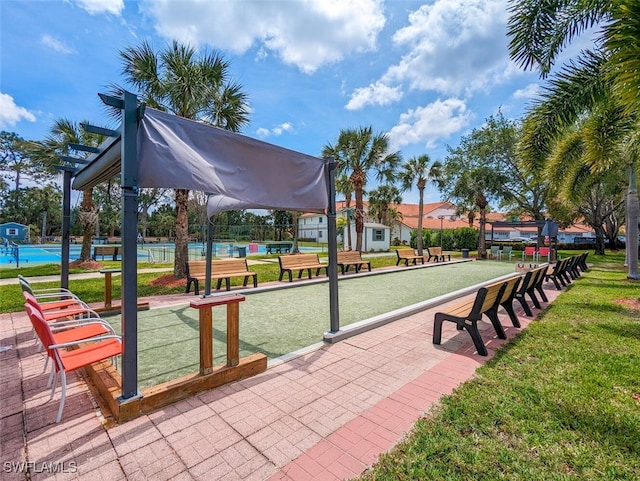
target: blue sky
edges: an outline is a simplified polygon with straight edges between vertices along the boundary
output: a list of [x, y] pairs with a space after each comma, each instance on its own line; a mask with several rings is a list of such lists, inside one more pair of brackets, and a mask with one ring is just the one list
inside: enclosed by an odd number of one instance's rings
[[[539, 89], [540, 80], [535, 72], [523, 72], [508, 59], [506, 34], [507, 0], [436, 0], [427, 2], [362, 0], [267, 0], [255, 1], [179, 0], [127, 1], [119, 0], [1, 0], [0, 5], [0, 129], [16, 133], [28, 140], [42, 140], [58, 117], [113, 127], [97, 95], [111, 83], [123, 84], [119, 51], [147, 40], [158, 50], [174, 39], [205, 49], [217, 49], [231, 64], [231, 77], [242, 84], [250, 99], [251, 119], [243, 134], [312, 155], [319, 155], [324, 145], [335, 142], [341, 130], [372, 126], [374, 131], [388, 133], [394, 150], [399, 150], [405, 159], [426, 153], [433, 159], [444, 159], [447, 145], [457, 146], [459, 139], [500, 109], [510, 118], [519, 119]], [[404, 193], [404, 202], [417, 203], [417, 192]], [[439, 193], [429, 192], [427, 202], [440, 200]]]

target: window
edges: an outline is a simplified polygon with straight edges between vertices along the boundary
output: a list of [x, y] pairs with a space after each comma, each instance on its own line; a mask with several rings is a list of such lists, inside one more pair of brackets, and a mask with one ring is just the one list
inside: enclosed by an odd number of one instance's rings
[[323, 236], [323, 231], [319, 230], [318, 233], [318, 238], [320, 238], [320, 240]]
[[384, 232], [386, 232], [382, 229], [374, 229], [373, 232], [373, 240], [376, 241], [384, 241]]
[[18, 236], [19, 234], [18, 229], [16, 228], [7, 228], [6, 231], [7, 236]]
[[320, 217], [319, 219], [319, 223], [323, 223], [323, 217]]

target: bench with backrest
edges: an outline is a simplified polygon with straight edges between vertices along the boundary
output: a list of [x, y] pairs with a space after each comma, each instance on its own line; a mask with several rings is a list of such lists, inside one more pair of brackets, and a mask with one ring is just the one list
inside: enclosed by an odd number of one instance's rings
[[[230, 291], [230, 277], [243, 277], [243, 287], [246, 287], [249, 278], [253, 277], [253, 286], [257, 288], [257, 272], [249, 271], [246, 258], [230, 258], [228, 259], [216, 259], [211, 261], [211, 280], [217, 280], [216, 290], [220, 290], [222, 281], [225, 281], [226, 290]], [[195, 295], [199, 295], [199, 290], [200, 284], [206, 282], [206, 261], [187, 261], [187, 280], [186, 293], [190, 292], [191, 286], [193, 283]]]
[[571, 281], [569, 276], [567, 270], [570, 260], [570, 258], [566, 258], [558, 261], [554, 264], [549, 266], [545, 276], [545, 278], [547, 281], [551, 280], [554, 284], [557, 290], [561, 290], [562, 287], [566, 287]]
[[349, 271], [349, 269], [352, 265], [355, 269], [355, 272], [358, 273], [363, 267], [367, 267], [370, 272], [371, 270], [371, 265], [370, 261], [364, 260], [362, 259], [360, 251], [341, 251], [337, 253], [337, 264], [340, 268], [342, 274]]
[[119, 248], [116, 246], [102, 245], [104, 246], [94, 246], [93, 259], [95, 261], [97, 261], [97, 257], [100, 255], [103, 261], [105, 256], [110, 256], [114, 262], [117, 260], [118, 252]]
[[527, 272], [521, 280], [515, 294], [515, 299], [519, 301], [526, 315], [530, 317], [534, 315], [533, 314], [527, 302], [527, 295], [535, 307], [539, 309], [541, 305], [536, 295], [536, 290], [541, 293], [541, 297], [547, 303], [547, 299], [541, 287], [541, 283], [544, 278], [547, 268], [547, 264], [533, 269]]
[[298, 271], [298, 279], [302, 278], [303, 271], [307, 271], [310, 280], [312, 277], [312, 272], [315, 268], [316, 274], [314, 275], [319, 276], [321, 269], [325, 269], [325, 274], [328, 276], [327, 265], [320, 262], [318, 254], [291, 254], [287, 255], [278, 256], [280, 271], [279, 280], [282, 281], [284, 274], [287, 273], [289, 277], [289, 282], [292, 282], [292, 271]]
[[404, 262], [407, 267], [411, 261], [413, 265], [416, 265], [419, 259], [423, 265], [424, 264], [425, 256], [417, 255], [412, 248], [405, 248], [396, 250], [397, 258], [396, 267], [401, 263], [399, 262]]
[[292, 242], [270, 242], [265, 245], [266, 251], [267, 254], [278, 253], [288, 253], [291, 251], [293, 244]]
[[[489, 286], [480, 288], [476, 293], [475, 298], [465, 299], [447, 308], [447, 311], [439, 312], [435, 313], [434, 322], [433, 343], [438, 345], [441, 343], [442, 329], [442, 325], [444, 321], [450, 321], [456, 323], [458, 330], [466, 329], [472, 339], [478, 354], [485, 356], [488, 354], [478, 328], [477, 323], [481, 320], [483, 315], [495, 309], [499, 303], [506, 285], [506, 282], [499, 282]], [[495, 316], [491, 316], [490, 319], [497, 334], [500, 339], [506, 339], [506, 335], [501, 325]]]
[[442, 247], [428, 247], [426, 248], [428, 255], [428, 262], [433, 258], [437, 262], [441, 261], [444, 262], [446, 256], [450, 262], [451, 258], [450, 253], [443, 252]]
[[514, 327], [521, 327], [520, 322], [515, 313], [513, 306], [513, 301], [515, 298], [516, 292], [522, 276], [515, 276], [505, 281], [504, 280], [505, 287], [497, 304], [489, 310], [486, 314], [491, 320], [492, 318], [498, 323], [497, 314], [498, 309], [501, 305], [505, 309]]

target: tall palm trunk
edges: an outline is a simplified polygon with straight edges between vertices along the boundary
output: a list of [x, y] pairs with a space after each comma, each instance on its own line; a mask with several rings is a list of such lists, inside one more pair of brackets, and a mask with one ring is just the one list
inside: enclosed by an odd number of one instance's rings
[[347, 194], [345, 198], [345, 205], [347, 212], [346, 221], [347, 233], [348, 245], [348, 249], [344, 249], [347, 250], [352, 250], [353, 248], [351, 228], [351, 224], [349, 212], [350, 207], [351, 203], [351, 195]]
[[189, 190], [185, 189], [175, 189], [176, 217], [175, 259], [174, 268], [174, 276], [178, 278], [182, 278], [186, 277], [186, 267], [188, 260], [188, 243], [189, 239], [188, 234], [188, 202]]
[[91, 259], [91, 250], [92, 238], [97, 218], [97, 213], [94, 206], [92, 197], [93, 195], [93, 189], [87, 189], [83, 191], [83, 197], [80, 210], [78, 214], [79, 219], [83, 232], [83, 238], [81, 251], [79, 259], [83, 262], [90, 261]]
[[640, 208], [637, 187], [637, 164], [634, 158], [629, 165], [629, 185], [627, 194], [626, 211], [626, 244], [628, 267], [628, 273], [627, 278], [635, 280], [640, 280], [640, 274], [638, 270], [638, 221], [640, 213]]
[[423, 256], [423, 220], [424, 200], [424, 196], [425, 182], [420, 181], [418, 184], [419, 195], [418, 216], [417, 230], [416, 243], [418, 255]]
[[356, 240], [356, 251], [362, 251], [362, 239], [364, 228], [364, 218], [363, 214], [364, 210], [363, 201], [363, 188], [362, 184], [354, 184], [355, 200], [355, 211], [354, 218], [355, 222]]

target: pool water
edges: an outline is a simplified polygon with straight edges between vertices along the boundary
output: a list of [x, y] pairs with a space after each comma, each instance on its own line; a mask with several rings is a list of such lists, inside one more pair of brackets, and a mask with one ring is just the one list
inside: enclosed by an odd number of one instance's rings
[[[46, 244], [42, 245], [19, 245], [19, 266], [24, 267], [30, 265], [51, 263], [58, 264], [62, 261], [61, 246], [57, 244]], [[139, 262], [173, 262], [174, 256], [174, 244], [145, 244], [144, 246], [138, 245], [137, 257]], [[248, 245], [214, 244], [214, 255], [221, 257], [238, 255], [237, 247], [245, 247], [247, 255], [251, 255]], [[10, 249], [0, 248], [0, 268], [16, 267], [16, 261]], [[189, 258], [192, 259], [204, 257], [206, 252], [206, 246], [201, 243], [189, 243]], [[69, 257], [71, 262], [79, 258], [81, 251], [81, 244], [71, 244]], [[251, 253], [266, 254], [265, 245], [259, 244], [257, 252]], [[318, 249], [308, 248], [300, 248], [301, 251], [314, 252]], [[103, 260], [111, 260], [106, 255]], [[102, 260], [100, 255], [97, 260]]]

